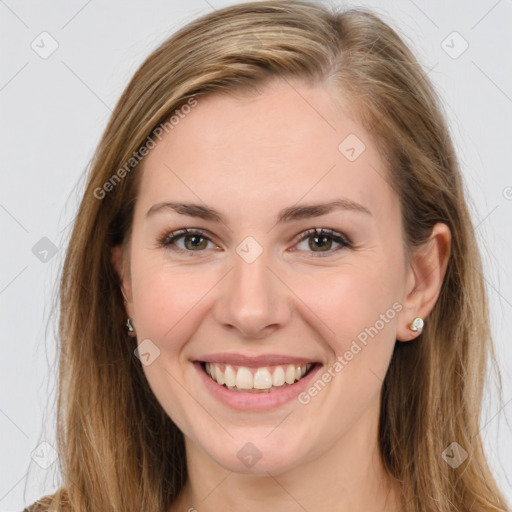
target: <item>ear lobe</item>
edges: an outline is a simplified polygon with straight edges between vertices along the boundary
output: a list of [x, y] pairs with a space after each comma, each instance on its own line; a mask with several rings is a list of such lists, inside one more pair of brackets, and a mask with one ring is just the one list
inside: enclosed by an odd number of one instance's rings
[[433, 228], [430, 238], [422, 245], [414, 250], [411, 260], [404, 290], [404, 297], [402, 302], [403, 308], [400, 313], [397, 337], [397, 341], [410, 341], [420, 334], [410, 329], [411, 322], [417, 317], [425, 319], [429, 315], [438, 299], [444, 279], [450, 255], [451, 241], [451, 232], [447, 225], [442, 223], [437, 223]]

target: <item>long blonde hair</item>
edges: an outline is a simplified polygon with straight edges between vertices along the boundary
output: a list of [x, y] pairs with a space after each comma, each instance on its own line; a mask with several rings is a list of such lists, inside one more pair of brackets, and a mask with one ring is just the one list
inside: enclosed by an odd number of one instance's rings
[[[163, 512], [174, 502], [187, 478], [183, 436], [158, 403], [133, 352], [137, 342], [127, 336], [120, 284], [111, 262], [111, 247], [125, 241], [130, 231], [137, 188], [137, 163], [130, 160], [157, 128], [185, 104], [206, 94], [245, 91], [274, 78], [299, 78], [312, 83], [329, 83], [351, 97], [360, 120], [374, 137], [388, 163], [390, 178], [400, 200], [406, 249], [425, 242], [435, 222], [446, 222], [453, 235], [451, 255], [441, 293], [420, 339], [411, 343], [397, 343], [383, 386], [379, 436], [381, 454], [387, 471], [399, 482], [409, 512], [506, 511], [506, 506], [487, 464], [479, 431], [479, 418], [488, 356], [495, 363], [480, 256], [463, 192], [457, 160], [439, 102], [430, 81], [398, 34], [377, 16], [363, 9], [341, 11], [302, 1], [270, 0], [230, 6], [199, 18], [177, 32], [150, 55], [134, 75], [115, 108], [95, 154], [66, 255], [60, 286], [60, 355], [57, 435], [62, 475], [61, 489], [39, 501], [34, 510], [86, 512]], [[451, 468], [441, 456], [454, 440], [470, 454], [458, 468]]]

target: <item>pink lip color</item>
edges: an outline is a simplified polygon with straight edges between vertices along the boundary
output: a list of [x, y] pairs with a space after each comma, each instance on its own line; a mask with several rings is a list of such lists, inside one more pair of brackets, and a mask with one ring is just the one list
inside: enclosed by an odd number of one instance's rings
[[235, 366], [258, 367], [293, 364], [304, 364], [318, 362], [313, 359], [275, 354], [264, 354], [256, 356], [251, 356], [234, 353], [216, 353], [198, 357], [196, 361], [215, 363], [229, 364]]
[[276, 408], [294, 399], [309, 386], [315, 375], [321, 367], [321, 365], [315, 365], [305, 377], [291, 385], [286, 385], [281, 388], [271, 392], [265, 393], [254, 393], [234, 391], [230, 390], [214, 381], [203, 369], [198, 361], [193, 363], [206, 387], [213, 396], [222, 403], [234, 409], [242, 411], [263, 411]]

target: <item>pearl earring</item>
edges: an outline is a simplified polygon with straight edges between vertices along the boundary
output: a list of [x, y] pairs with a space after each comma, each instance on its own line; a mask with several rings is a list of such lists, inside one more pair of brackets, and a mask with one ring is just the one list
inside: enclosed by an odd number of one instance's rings
[[421, 317], [416, 317], [409, 326], [410, 331], [421, 333], [423, 329], [424, 325], [424, 321]]
[[135, 335], [135, 330], [131, 322], [131, 318], [127, 318], [126, 325], [128, 331], [128, 335], [133, 336]]

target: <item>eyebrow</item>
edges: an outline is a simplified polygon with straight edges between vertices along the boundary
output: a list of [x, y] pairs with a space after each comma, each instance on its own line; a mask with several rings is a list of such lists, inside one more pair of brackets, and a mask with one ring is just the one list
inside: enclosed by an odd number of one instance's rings
[[[317, 217], [331, 212], [337, 209], [359, 212], [372, 216], [371, 211], [359, 203], [343, 198], [330, 201], [329, 202], [288, 207], [280, 211], [277, 217], [276, 223], [281, 224], [295, 221], [307, 218]], [[180, 214], [221, 223], [228, 225], [223, 215], [214, 209], [205, 205], [194, 203], [168, 202], [162, 202], [154, 205], [150, 208], [146, 214], [146, 218], [151, 216], [159, 212], [171, 210]]]

